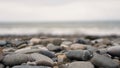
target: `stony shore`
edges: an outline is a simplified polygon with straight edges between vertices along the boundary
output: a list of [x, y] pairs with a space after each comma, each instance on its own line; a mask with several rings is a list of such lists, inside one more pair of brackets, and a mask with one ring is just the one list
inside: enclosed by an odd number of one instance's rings
[[7, 35], [8, 36], [0, 36], [0, 68], [120, 68], [120, 36], [114, 36], [116, 35], [108, 36], [93, 36], [83, 35], [79, 36], [77, 35], [71, 36], [67, 36], [61, 35], [63, 36], [59, 36], [43, 35], [45, 36], [40, 35], [36, 35], [14, 36], [15, 35], [11, 36]]

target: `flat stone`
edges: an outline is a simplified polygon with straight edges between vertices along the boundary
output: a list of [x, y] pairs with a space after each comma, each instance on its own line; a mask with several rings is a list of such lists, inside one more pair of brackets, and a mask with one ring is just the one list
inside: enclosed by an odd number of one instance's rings
[[48, 50], [48, 49], [44, 47], [34, 46], [29, 46], [31, 47], [27, 47], [20, 49], [16, 50], [15, 53], [26, 54], [34, 53], [39, 52], [42, 50]]

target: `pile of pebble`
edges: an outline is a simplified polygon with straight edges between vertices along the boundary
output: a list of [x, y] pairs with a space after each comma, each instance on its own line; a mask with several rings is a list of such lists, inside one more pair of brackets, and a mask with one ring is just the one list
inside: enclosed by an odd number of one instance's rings
[[45, 37], [47, 38], [33, 38], [25, 40], [21, 39], [4, 40], [0, 40], [0, 68], [120, 68], [120, 38], [108, 39], [110, 38], [93, 38], [95, 39], [87, 38], [75, 38], [71, 39], [63, 38], [49, 38]]

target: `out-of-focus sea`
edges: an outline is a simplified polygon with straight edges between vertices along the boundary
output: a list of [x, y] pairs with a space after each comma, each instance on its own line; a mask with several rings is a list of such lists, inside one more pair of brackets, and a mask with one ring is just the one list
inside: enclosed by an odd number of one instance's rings
[[38, 23], [38, 22], [36, 23], [1, 23], [0, 26], [0, 35], [25, 35], [36, 34], [40, 33], [47, 34], [60, 35], [64, 35], [79, 34], [94, 35], [120, 35], [120, 22], [57, 22], [51, 23], [53, 22], [42, 23]]

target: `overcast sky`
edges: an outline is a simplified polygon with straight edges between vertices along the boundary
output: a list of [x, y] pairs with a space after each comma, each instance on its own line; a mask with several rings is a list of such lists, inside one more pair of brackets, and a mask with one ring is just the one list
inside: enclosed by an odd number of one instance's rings
[[28, 21], [83, 21], [106, 20], [120, 20], [120, 0], [0, 0], [0, 22], [5, 22]]

